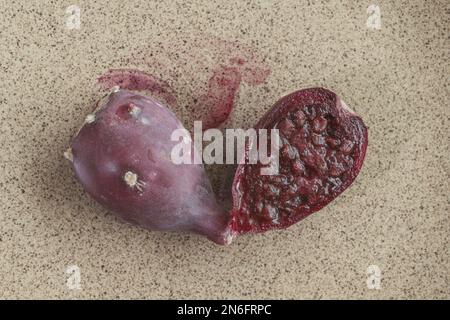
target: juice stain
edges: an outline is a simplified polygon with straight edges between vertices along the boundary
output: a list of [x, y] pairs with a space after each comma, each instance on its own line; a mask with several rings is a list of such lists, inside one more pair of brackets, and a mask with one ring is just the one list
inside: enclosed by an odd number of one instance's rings
[[141, 91], [149, 91], [150, 93], [163, 100], [170, 105], [177, 105], [177, 100], [170, 85], [165, 81], [151, 74], [135, 69], [111, 69], [96, 79], [101, 88], [107, 90], [115, 86], [119, 86], [123, 89]]
[[[192, 47], [197, 49], [191, 51], [187, 50], [185, 54], [176, 53], [176, 59], [169, 59], [171, 63], [157, 67], [161, 63], [156, 64], [152, 54], [144, 55], [140, 58], [134, 54], [132, 58], [124, 60], [129, 64], [139, 62], [146, 65], [145, 69], [152, 68], [162, 68], [159, 73], [168, 77], [172, 82], [176, 82], [178, 77], [174, 76], [173, 68], [182, 70], [189, 66], [185, 76], [195, 83], [199, 73], [208, 72], [209, 76], [206, 84], [200, 84], [200, 89], [193, 94], [192, 100], [187, 103], [186, 109], [188, 113], [193, 115], [193, 120], [201, 120], [203, 124], [203, 129], [218, 128], [229, 118], [238, 96], [239, 88], [242, 83], [252, 86], [263, 84], [271, 72], [266, 63], [250, 48], [244, 46], [240, 43], [212, 38], [214, 39], [198, 39]], [[177, 100], [175, 92], [168, 82], [152, 74], [136, 69], [111, 69], [97, 79], [99, 85], [104, 89], [109, 89], [115, 86], [119, 86], [124, 89], [142, 91], [146, 91], [172, 106], [177, 106]], [[172, 57], [173, 53], [168, 51], [165, 55]]]

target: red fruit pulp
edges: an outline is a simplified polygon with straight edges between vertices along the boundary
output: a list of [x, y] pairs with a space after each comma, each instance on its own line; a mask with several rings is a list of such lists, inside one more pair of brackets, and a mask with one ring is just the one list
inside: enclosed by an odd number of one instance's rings
[[240, 233], [265, 231], [271, 229], [286, 228], [312, 213], [324, 207], [350, 186], [360, 171], [365, 156], [368, 140], [367, 129], [361, 118], [356, 115], [331, 91], [321, 88], [312, 88], [295, 92], [280, 99], [262, 118], [254, 128], [259, 129], [279, 129], [280, 138], [279, 175], [260, 175], [261, 163], [240, 165], [237, 169], [232, 188], [233, 198], [232, 229]]

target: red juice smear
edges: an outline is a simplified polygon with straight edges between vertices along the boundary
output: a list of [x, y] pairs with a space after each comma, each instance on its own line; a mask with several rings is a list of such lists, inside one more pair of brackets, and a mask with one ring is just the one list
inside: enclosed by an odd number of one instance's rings
[[[236, 102], [241, 83], [254, 86], [263, 84], [271, 73], [270, 69], [264, 58], [257, 53], [254, 48], [245, 45], [236, 41], [229, 41], [214, 37], [206, 37], [202, 35], [189, 42], [185, 41], [175, 44], [158, 43], [158, 53], [154, 53], [154, 48], [143, 48], [120, 62], [126, 65], [132, 65], [149, 72], [148, 73], [132, 69], [112, 69], [98, 79], [101, 86], [107, 89], [117, 85], [130, 90], [147, 90], [171, 105], [177, 104], [174, 92], [167, 82], [163, 81], [161, 77], [173, 84], [178, 90], [193, 90], [189, 92], [181, 92], [183, 97], [180, 101], [180, 106], [184, 109], [183, 120], [190, 124], [195, 120], [203, 120], [203, 129], [220, 127], [230, 116]], [[199, 80], [199, 73], [208, 73], [208, 80], [201, 84]]]
[[250, 85], [258, 85], [264, 83], [271, 70], [257, 65], [253, 62], [249, 62], [245, 59], [236, 57], [229, 60], [234, 66], [218, 65], [212, 72], [212, 74], [208, 81], [207, 88], [207, 92], [199, 97], [194, 105], [194, 109], [197, 113], [202, 112], [203, 116], [203, 129], [215, 128], [219, 126], [228, 119], [233, 109], [234, 103], [237, 96], [240, 85], [242, 81]]
[[124, 89], [141, 91], [142, 90], [147, 90], [161, 98], [170, 105], [177, 105], [177, 100], [170, 85], [165, 81], [153, 75], [139, 70], [131, 69], [111, 69], [97, 79], [97, 81], [103, 89], [110, 89], [115, 86], [119, 86]]
[[[202, 42], [204, 47], [211, 49], [209, 51], [216, 53], [216, 67], [212, 67], [212, 74], [207, 82], [206, 93], [200, 96], [194, 106], [194, 111], [197, 115], [201, 112], [204, 116], [202, 117], [204, 129], [218, 127], [229, 118], [234, 106], [241, 82], [254, 86], [264, 83], [271, 71], [263, 59], [254, 53], [253, 49], [245, 46], [237, 42], [233, 42], [214, 38], [215, 39], [207, 39]], [[200, 59], [199, 66], [203, 63], [203, 59]]]
[[227, 120], [233, 108], [234, 103], [241, 81], [241, 76], [236, 67], [218, 66], [213, 72], [213, 74], [208, 81], [208, 88], [206, 93], [197, 98], [194, 108], [197, 111], [203, 111], [203, 119], [202, 117], [203, 130], [217, 127]]
[[237, 65], [237, 68], [242, 77], [242, 81], [250, 85], [256, 86], [264, 83], [268, 76], [270, 75], [271, 71], [270, 69], [263, 65], [260, 65], [254, 61], [249, 61], [243, 58], [238, 57], [234, 57], [229, 60], [231, 64]]

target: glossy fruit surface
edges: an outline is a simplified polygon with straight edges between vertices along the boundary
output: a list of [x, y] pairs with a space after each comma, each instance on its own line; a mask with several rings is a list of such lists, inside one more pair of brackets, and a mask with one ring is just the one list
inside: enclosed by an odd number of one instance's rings
[[[83, 126], [71, 142], [71, 158], [76, 175], [83, 186], [90, 195], [125, 221], [153, 230], [168, 230], [196, 232], [206, 236], [217, 243], [224, 244], [230, 241], [227, 232], [228, 214], [218, 206], [202, 164], [175, 164], [171, 159], [171, 150], [180, 141], [171, 141], [171, 135], [175, 129], [185, 129], [172, 112], [158, 101], [148, 97], [125, 90], [120, 90], [110, 94], [105, 105], [87, 117]], [[188, 133], [185, 141], [191, 140]], [[196, 151], [192, 145], [192, 154]]]

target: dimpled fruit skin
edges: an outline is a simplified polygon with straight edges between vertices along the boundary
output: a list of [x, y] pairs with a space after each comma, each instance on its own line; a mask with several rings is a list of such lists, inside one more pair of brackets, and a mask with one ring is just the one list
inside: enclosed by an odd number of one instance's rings
[[[161, 230], [189, 231], [199, 233], [220, 244], [226, 244], [232, 240], [227, 227], [229, 215], [218, 207], [208, 179], [202, 165], [185, 164], [177, 165], [172, 162], [170, 157], [172, 148], [179, 141], [171, 141], [172, 131], [184, 128], [175, 115], [157, 100], [125, 90], [120, 90], [110, 94], [105, 105], [95, 113], [95, 120], [85, 124], [71, 142], [72, 162], [76, 175], [83, 186], [92, 197], [124, 220], [148, 229]], [[126, 177], [130, 178], [127, 184]]]
[[323, 88], [309, 88], [292, 93], [280, 99], [264, 116], [254, 128], [279, 129], [280, 139], [279, 162], [279, 175], [260, 175], [261, 164], [249, 165], [239, 165], [234, 179], [233, 190], [232, 228], [240, 233], [265, 231], [271, 229], [285, 228], [297, 222], [312, 213], [324, 207], [351, 185], [361, 169], [365, 155], [368, 142], [368, 131], [361, 118], [348, 108], [335, 93]]

